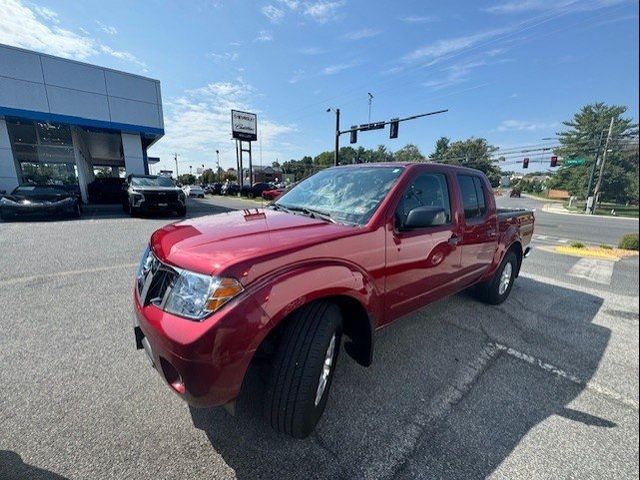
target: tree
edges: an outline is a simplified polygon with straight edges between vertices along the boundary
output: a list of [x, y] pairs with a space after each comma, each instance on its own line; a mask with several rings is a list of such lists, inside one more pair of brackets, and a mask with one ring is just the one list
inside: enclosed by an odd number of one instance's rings
[[400, 162], [424, 162], [425, 158], [416, 145], [412, 144], [409, 144], [396, 151], [393, 155], [394, 160]]
[[197, 178], [192, 174], [182, 174], [178, 176], [178, 183], [182, 184], [183, 185], [194, 185], [196, 182]]
[[443, 161], [446, 155], [449, 148], [450, 139], [444, 136], [439, 138], [436, 142], [436, 146], [435, 150], [431, 155], [431, 159], [436, 162], [440, 162]]
[[497, 187], [500, 183], [501, 173], [500, 168], [492, 161], [492, 155], [498, 148], [489, 144], [486, 139], [472, 137], [466, 140], [457, 141], [450, 143], [449, 139], [445, 137], [441, 137], [436, 144], [436, 150], [437, 160], [432, 155], [432, 159], [442, 163], [464, 166], [480, 170], [486, 174], [492, 186]]
[[592, 169], [598, 141], [602, 132], [606, 135], [612, 116], [614, 120], [611, 143], [601, 187], [601, 199], [607, 201], [623, 202], [637, 198], [638, 157], [637, 150], [629, 149], [629, 137], [638, 133], [638, 126], [629, 118], [622, 117], [628, 107], [615, 105], [610, 106], [602, 102], [583, 106], [570, 120], [562, 122], [568, 129], [558, 134], [561, 146], [553, 152], [564, 159], [583, 158], [587, 161], [584, 165], [562, 165], [549, 184], [551, 188], [568, 190], [571, 194], [584, 198]]

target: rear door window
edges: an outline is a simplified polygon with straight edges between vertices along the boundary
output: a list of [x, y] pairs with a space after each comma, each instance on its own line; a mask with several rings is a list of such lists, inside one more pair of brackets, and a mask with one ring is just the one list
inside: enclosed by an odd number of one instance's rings
[[466, 220], [485, 217], [487, 209], [484, 191], [483, 182], [479, 177], [470, 175], [458, 175], [457, 178], [463, 201], [464, 211]]

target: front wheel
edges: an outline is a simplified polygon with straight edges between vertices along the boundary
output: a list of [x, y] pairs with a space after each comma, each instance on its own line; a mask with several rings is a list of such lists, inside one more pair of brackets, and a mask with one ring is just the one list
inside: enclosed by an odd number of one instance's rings
[[498, 305], [504, 302], [508, 297], [511, 291], [515, 279], [518, 266], [518, 260], [516, 255], [513, 251], [509, 251], [506, 255], [501, 264], [490, 281], [480, 284], [476, 287], [478, 295], [481, 301], [493, 305]]
[[342, 330], [342, 320], [340, 310], [336, 305], [325, 301], [317, 301], [303, 307], [293, 314], [285, 328], [277, 351], [266, 394], [265, 414], [274, 429], [300, 439], [305, 438], [313, 431], [325, 408], [340, 346]]

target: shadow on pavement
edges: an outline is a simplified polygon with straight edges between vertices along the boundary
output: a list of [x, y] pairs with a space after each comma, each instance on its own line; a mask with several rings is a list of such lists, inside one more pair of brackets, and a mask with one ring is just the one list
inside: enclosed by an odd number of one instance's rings
[[[497, 308], [479, 304], [469, 296], [462, 294], [435, 304], [409, 316], [377, 334], [373, 366], [364, 369], [341, 352], [327, 409], [314, 434], [306, 440], [294, 440], [275, 432], [260, 418], [260, 405], [248, 413], [234, 417], [221, 409], [190, 409], [194, 425], [206, 433], [213, 447], [241, 479], [270, 478], [486, 478], [506, 459], [533, 427], [555, 415], [590, 426], [613, 428], [615, 423], [567, 406], [584, 390], [584, 385], [561, 378], [497, 349], [487, 357], [494, 342], [511, 347], [573, 372], [586, 382], [594, 374], [609, 340], [611, 330], [592, 323], [603, 302], [598, 297], [520, 277], [508, 302]], [[252, 388], [259, 392], [261, 387], [256, 381]]]
[[19, 454], [12, 451], [4, 450], [0, 450], [0, 479], [7, 480], [21, 480], [25, 479], [36, 480], [63, 480], [67, 478], [57, 474], [40, 468], [25, 464]]

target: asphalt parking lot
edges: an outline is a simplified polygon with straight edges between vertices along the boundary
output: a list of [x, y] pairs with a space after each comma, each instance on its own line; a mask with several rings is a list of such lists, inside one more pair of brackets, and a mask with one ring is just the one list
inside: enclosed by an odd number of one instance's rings
[[[150, 233], [173, 218], [128, 218], [97, 211], [81, 220], [0, 223], [0, 298], [2, 329], [0, 336], [0, 478], [233, 478], [244, 479], [267, 478], [638, 478], [638, 258], [616, 262], [607, 285], [570, 274], [578, 259], [536, 250], [527, 261], [508, 301], [499, 307], [482, 306], [464, 292], [409, 316], [377, 334], [374, 365], [365, 370], [344, 354], [340, 358], [327, 409], [314, 435], [301, 442], [275, 433], [251, 417], [233, 418], [223, 409], [191, 409], [169, 391], [134, 344], [131, 323], [132, 275]], [[192, 201], [190, 216], [255, 205], [241, 200], [227, 201]]]

